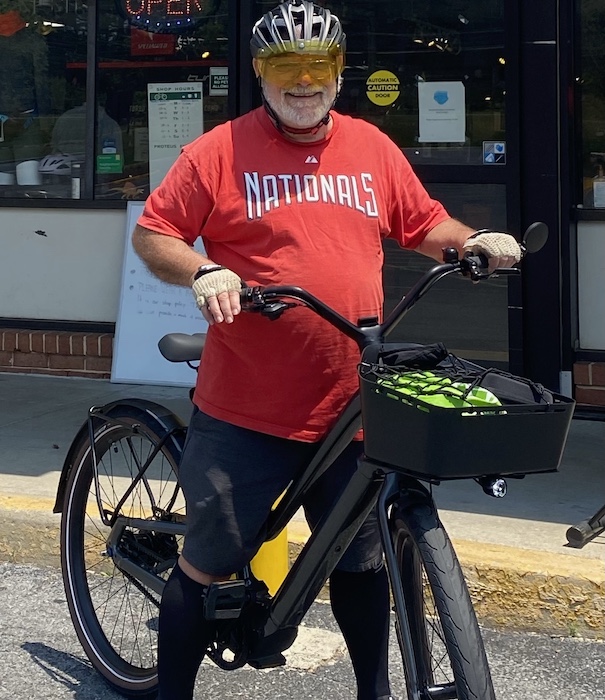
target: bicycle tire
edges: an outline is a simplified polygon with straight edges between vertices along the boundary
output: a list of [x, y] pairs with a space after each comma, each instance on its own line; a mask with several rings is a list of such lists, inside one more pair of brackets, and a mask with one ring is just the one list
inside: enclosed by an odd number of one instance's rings
[[[481, 634], [462, 570], [450, 540], [432, 503], [394, 503], [389, 520], [404, 596], [405, 606], [411, 633], [414, 662], [419, 688], [411, 687], [410, 674], [403, 663], [408, 697], [419, 697], [423, 700], [434, 698], [456, 698], [460, 700], [495, 700], [491, 676]], [[403, 655], [401, 625], [396, 615], [397, 638]]]
[[[111, 687], [125, 697], [150, 700], [157, 695], [157, 624], [160, 596], [119, 569], [112, 557], [107, 555], [106, 542], [110, 529], [102, 523], [97, 502], [89, 434], [84, 434], [74, 452], [75, 456], [67, 483], [61, 523], [61, 562], [64, 586], [69, 610], [80, 643], [93, 666]], [[136, 470], [136, 457], [143, 463], [171, 427], [183, 426], [176, 417], [162, 409], [161, 418], [139, 407], [116, 404], [108, 413], [122, 424], [104, 423], [95, 431], [94, 440], [97, 457], [100, 497], [103, 509], [110, 513], [124, 494]], [[172, 519], [185, 518], [184, 501], [178, 484], [177, 471], [180, 454], [180, 437], [172, 436], [166, 441], [149, 466], [146, 482], [141, 481], [119, 510], [121, 514], [133, 517]], [[166, 562], [175, 563], [181, 544], [179, 537], [126, 528], [122, 540], [146, 566], [166, 567], [157, 573], [166, 579], [171, 571]]]

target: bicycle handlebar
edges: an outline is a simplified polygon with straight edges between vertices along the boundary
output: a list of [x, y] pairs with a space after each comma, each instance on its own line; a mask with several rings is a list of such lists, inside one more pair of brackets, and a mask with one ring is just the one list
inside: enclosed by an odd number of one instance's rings
[[444, 262], [433, 267], [424, 274], [400, 301], [381, 325], [377, 319], [369, 319], [356, 325], [341, 315], [309, 292], [297, 286], [290, 286], [246, 287], [241, 291], [240, 296], [243, 310], [262, 313], [271, 319], [277, 319], [287, 309], [300, 304], [285, 303], [283, 299], [293, 299], [310, 309], [356, 342], [361, 349], [374, 342], [380, 342], [393, 330], [407, 313], [437, 281], [455, 272], [459, 272], [475, 282], [496, 275], [520, 274], [519, 268], [501, 268], [488, 273], [488, 261], [482, 254], [476, 255], [468, 253], [460, 260], [455, 248], [444, 249]]

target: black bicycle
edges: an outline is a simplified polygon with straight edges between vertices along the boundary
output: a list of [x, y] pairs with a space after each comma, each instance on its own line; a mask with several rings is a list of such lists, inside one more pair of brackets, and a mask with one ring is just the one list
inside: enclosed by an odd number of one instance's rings
[[[460, 565], [427, 487], [452, 478], [473, 478], [492, 496], [504, 495], [506, 476], [558, 469], [573, 411], [573, 402], [524, 380], [452, 357], [441, 346], [393, 345], [385, 340], [405, 314], [439, 279], [457, 272], [477, 280], [489, 276], [481, 256], [459, 257], [454, 249], [444, 250], [444, 261], [424, 274], [381, 325], [369, 319], [356, 326], [304, 290], [296, 287], [245, 288], [242, 292], [243, 309], [276, 319], [295, 305], [305, 305], [358, 343], [361, 351], [359, 392], [354, 396], [301, 476], [292, 483], [268, 520], [268, 539], [276, 538], [299, 508], [304, 494], [330, 466], [363, 425], [365, 453], [334, 506], [321, 519], [273, 598], [247, 566], [232, 580], [210, 585], [205, 604], [206, 617], [221, 621], [207, 656], [223, 669], [276, 667], [286, 662], [282, 653], [294, 642], [300, 622], [371, 509], [377, 506], [408, 698], [412, 700], [495, 700], [494, 692], [481, 635]], [[154, 698], [157, 687], [157, 625], [159, 604], [165, 582], [178, 557], [186, 523], [185, 504], [178, 481], [178, 466], [187, 426], [168, 409], [143, 399], [128, 399], [93, 408], [69, 449], [59, 484], [55, 512], [61, 512], [61, 559], [67, 602], [76, 632], [90, 661], [112, 687], [127, 697]], [[497, 404], [439, 407], [427, 399], [426, 379], [464, 391], [468, 400], [478, 387], [499, 395]], [[197, 361], [204, 337], [177, 334], [164, 337], [159, 345], [169, 361]], [[543, 225], [534, 225], [525, 244], [530, 251], [543, 242]], [[422, 373], [424, 397], [409, 391], [409, 373]]]

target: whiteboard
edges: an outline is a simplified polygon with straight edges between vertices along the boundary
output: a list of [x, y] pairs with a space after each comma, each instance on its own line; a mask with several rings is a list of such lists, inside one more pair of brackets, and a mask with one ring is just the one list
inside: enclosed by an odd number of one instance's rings
[[[122, 275], [121, 290], [114, 343], [111, 377], [111, 382], [122, 383], [149, 384], [192, 387], [195, 383], [196, 373], [185, 363], [173, 363], [163, 358], [158, 349], [158, 342], [167, 333], [206, 333], [208, 325], [195, 304], [192, 292], [189, 288], [164, 283], [151, 274], [132, 247], [131, 238], [136, 223], [144, 208], [144, 202], [129, 202], [127, 206], [125, 246]], [[200, 241], [195, 248], [203, 253]]]

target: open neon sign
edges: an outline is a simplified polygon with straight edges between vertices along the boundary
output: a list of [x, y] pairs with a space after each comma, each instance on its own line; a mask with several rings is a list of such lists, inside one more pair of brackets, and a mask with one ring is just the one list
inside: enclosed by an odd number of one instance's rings
[[203, 12], [202, 0], [119, 0], [120, 8], [123, 14], [131, 24], [153, 31], [175, 31], [191, 25], [201, 19]]

